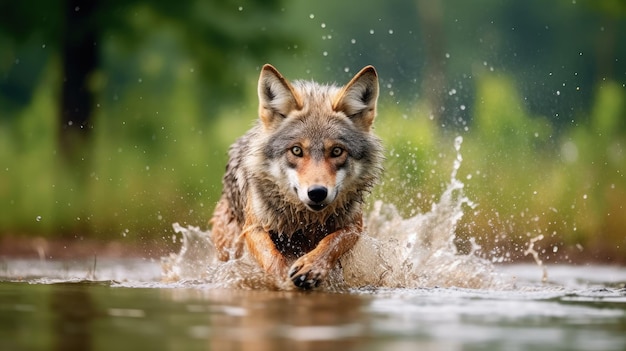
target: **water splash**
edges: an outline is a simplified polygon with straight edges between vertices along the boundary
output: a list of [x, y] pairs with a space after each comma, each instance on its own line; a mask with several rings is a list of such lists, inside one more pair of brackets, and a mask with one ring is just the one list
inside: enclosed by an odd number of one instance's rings
[[542, 268], [542, 277], [541, 281], [545, 284], [548, 280], [548, 276], [547, 269], [543, 263], [539, 256], [539, 252], [534, 248], [535, 243], [541, 240], [545, 237], [541, 234], [531, 239], [528, 244], [528, 248], [524, 252], [525, 257], [526, 256], [531, 254], [533, 258], [538, 267]]
[[218, 261], [217, 252], [210, 238], [210, 231], [203, 231], [194, 226], [183, 227], [174, 222], [173, 227], [176, 232], [182, 234], [182, 244], [180, 252], [169, 256], [162, 258], [163, 280], [167, 282], [179, 281], [194, 283], [207, 283], [217, 288], [221, 287], [225, 288], [234, 287], [253, 289], [285, 289], [287, 284], [276, 280], [275, 278], [266, 274], [253, 260], [247, 253], [239, 259], [226, 262]]
[[[430, 211], [404, 219], [393, 204], [376, 201], [371, 212], [366, 217], [366, 231], [354, 248], [341, 258], [341, 269], [334, 269], [323, 287], [329, 290], [365, 287], [387, 288], [444, 287], [491, 288], [501, 284], [497, 278], [492, 263], [475, 255], [476, 247], [468, 254], [459, 253], [454, 243], [456, 226], [463, 215], [465, 206], [473, 209], [476, 205], [463, 194], [464, 184], [456, 178], [462, 163], [461, 146], [463, 139], [459, 135], [454, 142], [456, 155], [450, 176], [450, 181], [438, 202], [433, 204]], [[225, 262], [218, 261], [208, 233], [192, 226], [186, 228], [174, 223], [174, 230], [183, 235], [183, 244], [180, 252], [163, 259], [163, 275], [165, 280], [202, 280], [223, 287], [289, 289], [293, 286], [287, 281], [281, 281], [265, 274], [253, 260], [245, 253], [241, 259]]]
[[462, 136], [455, 139], [456, 156], [448, 185], [438, 202], [433, 204], [429, 212], [403, 219], [394, 205], [377, 201], [366, 222], [368, 234], [347, 255], [344, 266], [344, 276], [350, 285], [366, 285], [388, 287], [450, 287], [487, 288], [497, 283], [491, 262], [475, 256], [476, 247], [468, 254], [464, 255], [459, 253], [454, 243], [456, 226], [463, 215], [465, 206], [474, 208], [475, 204], [463, 194], [464, 184], [456, 178], [462, 162], [461, 150]]

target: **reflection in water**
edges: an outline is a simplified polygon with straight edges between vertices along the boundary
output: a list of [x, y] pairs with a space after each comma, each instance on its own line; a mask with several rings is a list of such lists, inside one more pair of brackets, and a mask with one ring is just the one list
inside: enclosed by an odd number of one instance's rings
[[51, 328], [53, 332], [53, 349], [61, 351], [76, 350], [91, 350], [93, 345], [92, 325], [96, 315], [96, 311], [94, 305], [89, 289], [89, 283], [59, 283], [51, 285], [51, 289], [50, 308], [53, 314], [51, 321]]
[[367, 318], [364, 314], [364, 308], [367, 298], [350, 294], [310, 293], [294, 291], [254, 291], [209, 289], [205, 290], [171, 290], [167, 289], [162, 292], [177, 301], [186, 302], [188, 310], [207, 313], [209, 317], [206, 324], [193, 326], [189, 331], [193, 337], [207, 340], [209, 349], [222, 350], [301, 350], [334, 348], [335, 349], [353, 349], [367, 340], [368, 328]]

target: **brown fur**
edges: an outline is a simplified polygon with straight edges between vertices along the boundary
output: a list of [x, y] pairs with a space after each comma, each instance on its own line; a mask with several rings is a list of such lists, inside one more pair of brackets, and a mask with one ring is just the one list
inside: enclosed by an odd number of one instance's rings
[[264, 65], [259, 80], [259, 123], [234, 143], [229, 150], [229, 159], [223, 181], [224, 189], [211, 220], [212, 227], [211, 236], [221, 260], [240, 258], [245, 243], [249, 252], [264, 270], [280, 279], [289, 277], [296, 286], [306, 289], [318, 286], [344, 253], [353, 247], [363, 230], [362, 209], [363, 197], [379, 178], [383, 156], [380, 140], [371, 133], [371, 126], [375, 117], [378, 92], [378, 82], [375, 70], [370, 66], [364, 68], [344, 87], [297, 81], [291, 84], [272, 65]]

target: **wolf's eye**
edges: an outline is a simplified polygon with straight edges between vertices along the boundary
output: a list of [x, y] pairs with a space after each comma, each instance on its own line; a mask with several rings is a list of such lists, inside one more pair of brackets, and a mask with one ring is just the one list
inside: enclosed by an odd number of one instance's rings
[[299, 157], [303, 156], [303, 151], [301, 147], [297, 146], [293, 146], [291, 149], [292, 154], [295, 156]]
[[341, 147], [333, 147], [331, 151], [331, 157], [338, 157], [342, 155], [344, 151]]

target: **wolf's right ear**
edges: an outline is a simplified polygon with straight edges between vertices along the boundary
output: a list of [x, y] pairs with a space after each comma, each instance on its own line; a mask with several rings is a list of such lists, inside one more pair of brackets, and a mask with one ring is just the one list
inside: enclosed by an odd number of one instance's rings
[[301, 97], [295, 91], [291, 85], [280, 73], [276, 68], [269, 64], [265, 64], [261, 71], [258, 84], [259, 108], [259, 117], [266, 128], [271, 128], [277, 122], [285, 118], [288, 114], [294, 110], [301, 110], [303, 105]]

